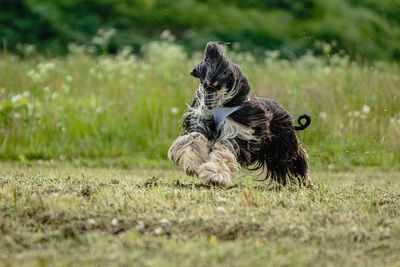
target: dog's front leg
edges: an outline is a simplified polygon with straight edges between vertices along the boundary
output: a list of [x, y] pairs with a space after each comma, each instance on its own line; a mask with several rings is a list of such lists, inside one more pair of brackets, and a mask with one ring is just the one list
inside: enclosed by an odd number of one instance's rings
[[183, 168], [187, 174], [191, 176], [198, 175], [197, 168], [202, 164], [208, 160], [209, 148], [209, 142], [205, 136], [201, 133], [197, 132], [192, 132], [180, 136], [173, 142], [168, 152], [168, 157], [174, 164]]
[[198, 171], [198, 177], [204, 180], [206, 184], [220, 185], [225, 187], [230, 185], [232, 177], [240, 170], [240, 165], [237, 161], [230, 142], [224, 143], [217, 142], [210, 153], [208, 161], [199, 166]]

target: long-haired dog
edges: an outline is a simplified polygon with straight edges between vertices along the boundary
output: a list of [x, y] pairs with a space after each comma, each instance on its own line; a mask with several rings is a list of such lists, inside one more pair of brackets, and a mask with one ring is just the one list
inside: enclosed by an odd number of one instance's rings
[[[296, 136], [296, 131], [303, 130], [310, 124], [311, 120], [307, 114], [299, 117], [298, 122], [301, 126], [294, 126], [291, 115], [276, 102], [270, 99], [248, 97], [250, 86], [246, 76], [242, 72], [238, 65], [234, 64], [226, 57], [224, 46], [217, 42], [209, 42], [206, 47], [204, 60], [193, 69], [190, 74], [195, 77], [200, 79], [200, 84], [189, 110], [184, 116], [183, 123], [184, 133], [175, 140], [168, 151], [168, 157], [174, 164], [182, 167], [188, 175], [195, 175], [202, 179], [209, 184], [227, 186], [231, 184], [231, 179], [242, 167], [253, 170], [266, 168], [267, 172], [265, 179], [269, 178], [283, 185], [293, 182], [306, 186], [311, 186], [311, 182], [308, 176], [307, 152]], [[303, 125], [301, 119], [307, 120]]]

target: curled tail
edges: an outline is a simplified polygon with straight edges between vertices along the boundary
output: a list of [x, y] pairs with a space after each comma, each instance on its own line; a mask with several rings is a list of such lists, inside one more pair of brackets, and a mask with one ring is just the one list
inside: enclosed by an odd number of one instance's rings
[[[300, 131], [306, 129], [311, 123], [311, 117], [306, 114], [304, 114], [300, 116], [299, 117], [297, 121], [300, 126], [294, 126], [294, 127], [296, 131]], [[306, 120], [304, 124], [302, 123], [302, 119], [305, 119]]]

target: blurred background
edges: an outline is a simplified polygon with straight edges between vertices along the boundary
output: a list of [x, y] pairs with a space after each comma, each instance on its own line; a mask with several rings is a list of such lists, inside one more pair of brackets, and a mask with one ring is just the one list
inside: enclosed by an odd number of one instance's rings
[[309, 113], [314, 120], [310, 128], [298, 134], [309, 150], [313, 167], [334, 170], [348, 169], [357, 166], [374, 166], [381, 169], [400, 168], [400, 90], [399, 86], [400, 34], [400, 0], [298, 0], [247, 0], [174, 0], [0, 0], [0, 158], [28, 163], [34, 160], [41, 162], [68, 161], [78, 164], [109, 166], [170, 166], [165, 160], [169, 145], [180, 132], [180, 120], [199, 82], [188, 75], [189, 71], [201, 58], [205, 43], [214, 40], [232, 42], [227, 48], [229, 57], [240, 65], [249, 78], [252, 86], [252, 95], [274, 98], [296, 117], [304, 113]]
[[262, 52], [267, 49], [281, 51], [282, 56], [293, 58], [310, 50], [320, 53], [314, 43], [319, 40], [335, 44], [332, 52], [345, 52], [353, 58], [360, 59], [400, 60], [400, 2], [396, 0], [377, 1], [373, 0], [301, 0], [297, 1], [283, 0], [196, 0], [79, 0], [2, 0], [0, 15], [0, 35], [9, 49], [15, 51], [19, 43], [34, 43], [37, 50], [48, 55], [65, 55], [68, 51], [68, 44], [72, 42], [90, 45], [99, 29], [108, 29], [113, 28], [117, 30], [107, 48], [108, 52], [115, 53], [121, 46], [131, 46], [137, 53], [143, 45], [158, 38], [165, 29], [169, 29], [176, 38], [177, 43], [183, 45], [188, 52], [201, 50], [208, 40], [227, 40], [238, 43], [239, 50], [244, 51]]

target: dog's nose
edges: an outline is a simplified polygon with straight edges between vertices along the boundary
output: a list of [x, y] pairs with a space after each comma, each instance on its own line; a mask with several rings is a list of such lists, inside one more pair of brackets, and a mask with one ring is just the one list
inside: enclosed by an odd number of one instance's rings
[[215, 91], [217, 89], [215, 87], [210, 85], [211, 86], [207, 86], [205, 89], [207, 93], [211, 93]]

